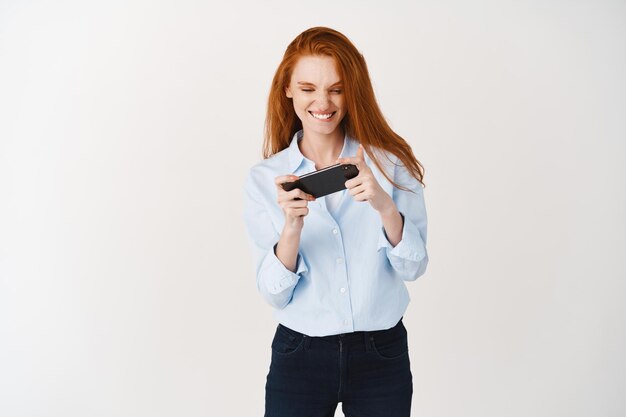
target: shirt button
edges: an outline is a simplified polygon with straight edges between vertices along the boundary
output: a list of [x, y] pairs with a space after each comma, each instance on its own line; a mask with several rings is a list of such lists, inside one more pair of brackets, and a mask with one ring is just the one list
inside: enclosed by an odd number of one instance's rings
[[338, 235], [338, 231], [336, 228], [332, 230], [332, 233], [336, 235], [337, 233]]
[[344, 326], [345, 325], [348, 325], [349, 323], [349, 322], [347, 319], [343, 321]]
[[346, 291], [346, 289], [342, 287], [340, 290], [341, 293], [345, 293]]
[[337, 264], [339, 264], [343, 262], [343, 259], [341, 258], [337, 258], [336, 261]]

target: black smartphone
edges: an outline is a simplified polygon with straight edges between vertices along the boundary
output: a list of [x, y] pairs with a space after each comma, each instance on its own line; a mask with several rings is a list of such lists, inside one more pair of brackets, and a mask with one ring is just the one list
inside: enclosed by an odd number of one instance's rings
[[346, 189], [345, 182], [349, 179], [356, 177], [359, 172], [357, 167], [352, 164], [335, 164], [322, 169], [305, 174], [299, 177], [297, 181], [283, 183], [282, 186], [285, 191], [289, 191], [298, 188], [307, 193], [312, 195], [317, 198], [345, 189]]

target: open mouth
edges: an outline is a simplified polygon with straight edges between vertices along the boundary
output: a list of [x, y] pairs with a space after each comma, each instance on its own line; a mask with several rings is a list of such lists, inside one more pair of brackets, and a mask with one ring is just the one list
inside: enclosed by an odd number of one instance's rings
[[327, 113], [314, 113], [310, 111], [309, 112], [315, 119], [324, 121], [329, 120], [336, 114], [336, 110], [335, 112]]

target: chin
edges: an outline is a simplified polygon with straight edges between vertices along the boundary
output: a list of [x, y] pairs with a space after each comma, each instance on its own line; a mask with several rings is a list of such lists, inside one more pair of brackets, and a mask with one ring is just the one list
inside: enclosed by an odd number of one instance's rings
[[336, 131], [338, 127], [338, 125], [334, 125], [332, 126], [309, 126], [309, 129], [314, 132], [321, 134], [330, 134]]

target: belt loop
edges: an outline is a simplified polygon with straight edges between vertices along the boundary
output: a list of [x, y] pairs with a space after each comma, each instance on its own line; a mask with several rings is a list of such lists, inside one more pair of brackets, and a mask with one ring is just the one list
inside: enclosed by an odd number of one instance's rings
[[371, 347], [370, 344], [370, 335], [368, 331], [364, 331], [363, 336], [364, 336], [365, 352], [368, 353], [369, 353]]
[[304, 346], [305, 350], [309, 350], [311, 342], [311, 337], [307, 335], [304, 335]]

